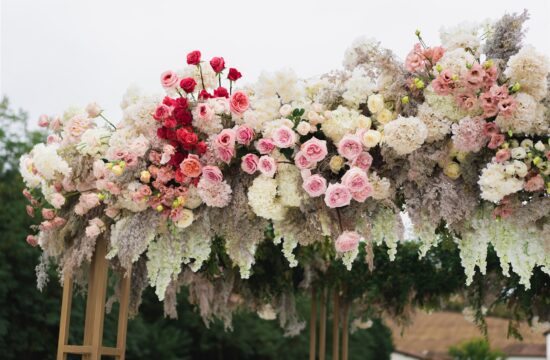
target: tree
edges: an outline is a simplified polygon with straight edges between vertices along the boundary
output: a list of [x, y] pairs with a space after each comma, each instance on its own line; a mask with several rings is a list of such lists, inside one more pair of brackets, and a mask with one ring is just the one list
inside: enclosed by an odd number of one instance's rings
[[485, 339], [479, 338], [481, 339], [473, 339], [465, 342], [457, 346], [452, 346], [449, 350], [449, 355], [451, 355], [454, 360], [503, 360], [507, 358], [504, 353], [498, 350], [491, 350], [489, 342]]

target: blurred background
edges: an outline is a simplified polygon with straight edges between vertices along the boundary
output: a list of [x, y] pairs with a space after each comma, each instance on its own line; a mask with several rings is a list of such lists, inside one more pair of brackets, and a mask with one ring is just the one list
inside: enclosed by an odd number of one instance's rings
[[[41, 113], [60, 114], [67, 106], [97, 101], [113, 119], [119, 116], [118, 102], [129, 85], [136, 84], [150, 92], [160, 92], [159, 78], [161, 71], [183, 67], [186, 52], [199, 48], [206, 56], [224, 56], [227, 62], [241, 71], [248, 82], [252, 82], [265, 69], [293, 68], [300, 77], [312, 76], [340, 66], [344, 51], [357, 36], [375, 37], [403, 58], [414, 43], [414, 29], [421, 29], [428, 43], [437, 43], [439, 26], [501, 17], [504, 12], [519, 12], [526, 8], [530, 11], [526, 41], [550, 55], [550, 3], [541, 0], [485, 2], [465, 0], [459, 2], [427, 1], [358, 2], [350, 1], [279, 1], [275, 2], [221, 1], [194, 2], [172, 1], [59, 1], [1, 0], [0, 5], [0, 187], [0, 359], [54, 359], [57, 344], [61, 291], [53, 270], [50, 283], [43, 294], [36, 289], [35, 269], [40, 251], [25, 244], [28, 227], [33, 223], [25, 214], [26, 201], [21, 195], [23, 186], [17, 170], [19, 157], [44, 136], [34, 124]], [[277, 322], [258, 319], [256, 314], [241, 313], [236, 316], [233, 331], [225, 332], [220, 322], [207, 329], [181, 292], [177, 320], [164, 319], [162, 305], [148, 288], [137, 317], [129, 322], [127, 359], [280, 359], [306, 359], [308, 349], [308, 333], [286, 339]], [[544, 329], [526, 330], [525, 343], [507, 339], [507, 322], [494, 320], [490, 326], [495, 333], [490, 344], [480, 338], [482, 334], [459, 314], [462, 308], [455, 306], [428, 318], [421, 316], [413, 322], [406, 338], [400, 336], [401, 328], [389, 322], [376, 321], [368, 328], [351, 335], [350, 359], [494, 359], [506, 356], [510, 359], [544, 359]], [[82, 322], [84, 301], [77, 296], [73, 311], [75, 327]], [[106, 324], [106, 339], [114, 338], [116, 308]], [[306, 319], [310, 308], [307, 299], [299, 299], [300, 311]], [[82, 335], [78, 331], [71, 335], [75, 339]], [[452, 335], [450, 342], [442, 339]]]

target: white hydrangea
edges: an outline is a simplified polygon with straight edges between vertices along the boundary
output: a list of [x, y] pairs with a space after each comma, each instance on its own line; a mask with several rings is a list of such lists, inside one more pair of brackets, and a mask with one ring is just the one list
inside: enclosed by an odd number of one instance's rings
[[478, 182], [481, 190], [481, 196], [483, 199], [497, 203], [506, 196], [522, 190], [524, 185], [524, 181], [515, 177], [514, 174], [511, 175], [507, 173], [506, 169], [507, 163], [502, 164], [500, 163], [492, 162], [487, 165], [487, 167], [482, 170], [482, 173]]
[[302, 180], [300, 172], [298, 168], [292, 164], [279, 163], [276, 176], [277, 184], [277, 193], [282, 204], [287, 207], [299, 207], [303, 197], [303, 192], [301, 186]]
[[263, 72], [260, 76], [257, 82], [253, 87], [255, 97], [269, 97], [278, 96], [283, 103], [289, 103], [305, 96], [304, 87], [293, 70], [289, 69], [284, 69], [271, 73]]
[[548, 84], [547, 83], [547, 77], [550, 70], [550, 62], [547, 56], [541, 53], [537, 52], [533, 46], [528, 45], [521, 48], [519, 52], [508, 59], [507, 67], [504, 72], [504, 75], [510, 78], [511, 83], [518, 82], [521, 86], [521, 91], [529, 94], [537, 101], [542, 99], [546, 96]]
[[123, 129], [130, 134], [128, 134], [128, 138], [132, 138], [131, 134], [135, 134], [133, 136], [143, 135], [152, 141], [160, 142], [156, 134], [158, 123], [152, 116], [157, 106], [163, 98], [159, 95], [146, 95], [137, 87], [130, 87], [125, 94], [121, 103], [121, 107], [123, 111], [123, 119], [117, 126], [117, 132]]
[[26, 154], [21, 157], [19, 163], [19, 170], [25, 183], [28, 188], [34, 188], [38, 187], [41, 183], [42, 177], [37, 174], [34, 170], [33, 158], [30, 154]]
[[71, 170], [67, 162], [60, 156], [58, 154], [59, 144], [51, 144], [47, 145], [43, 143], [36, 144], [31, 152], [32, 164], [37, 173], [45, 180], [53, 180], [60, 175], [68, 176]]
[[255, 95], [255, 96], [251, 98], [252, 110], [246, 111], [241, 119], [237, 118], [236, 121], [238, 125], [243, 123], [251, 127], [254, 131], [259, 132], [262, 130], [264, 125], [274, 119], [280, 117], [279, 110], [281, 106], [280, 99], [276, 96], [272, 96], [264, 97]]
[[[468, 112], [459, 108], [455, 99], [452, 95], [441, 96], [435, 93], [431, 85], [425, 89], [424, 94], [425, 100], [425, 104], [428, 104], [435, 115], [442, 118], [446, 118], [454, 122], [458, 121], [464, 117], [468, 116]], [[472, 114], [473, 117], [478, 114]]]
[[360, 37], [356, 39], [352, 44], [345, 52], [343, 63], [346, 68], [350, 70], [356, 68], [360, 63], [366, 59], [366, 55], [378, 51], [379, 42], [372, 38]]
[[[467, 64], [473, 64], [476, 60], [474, 56], [469, 52], [461, 48], [456, 48], [452, 50], [447, 50], [437, 64], [441, 66], [444, 69], [448, 69], [455, 75], [461, 76], [465, 75], [468, 71]], [[434, 72], [437, 73], [434, 65]]]
[[428, 130], [425, 124], [418, 117], [405, 117], [399, 116], [397, 119], [390, 122], [384, 126], [384, 142], [389, 146], [395, 150], [398, 155], [406, 155], [418, 149], [424, 142], [428, 135]]
[[455, 26], [449, 27], [443, 26], [440, 30], [440, 38], [442, 46], [448, 51], [459, 49], [470, 49], [476, 53], [480, 46], [480, 38], [478, 35], [481, 25], [477, 23], [469, 22], [463, 22]]
[[322, 130], [326, 136], [330, 138], [334, 143], [338, 143], [345, 134], [353, 134], [360, 127], [364, 124], [369, 122], [369, 118], [361, 114], [357, 111], [340, 105], [337, 109], [331, 112], [331, 117], [325, 120], [322, 125]]
[[259, 175], [253, 182], [248, 191], [248, 203], [251, 207], [256, 215], [267, 219], [278, 220], [283, 220], [286, 213], [286, 208], [277, 197], [277, 180], [264, 175]]
[[89, 155], [93, 156], [104, 153], [107, 147], [111, 135], [111, 131], [106, 128], [102, 127], [87, 129], [83, 134], [81, 138], [81, 142], [77, 146], [78, 151], [84, 155]]
[[359, 105], [366, 103], [369, 95], [373, 93], [376, 88], [376, 84], [373, 79], [368, 76], [362, 68], [355, 68], [352, 72], [350, 77], [344, 84], [345, 91], [342, 95], [343, 100], [344, 104], [353, 108], [358, 108]]
[[423, 102], [418, 108], [417, 117], [425, 124], [427, 128], [428, 134], [426, 138], [426, 142], [430, 143], [442, 140], [451, 132], [451, 120], [447, 118], [443, 117], [438, 114], [431, 108], [429, 104]]
[[544, 113], [544, 106], [536, 101], [534, 97], [526, 93], [520, 92], [515, 95], [515, 99], [517, 103], [517, 107], [513, 114], [509, 117], [498, 115], [495, 121], [496, 123], [502, 131], [507, 131], [511, 130], [515, 133], [522, 133], [530, 135], [548, 135], [550, 124], [548, 119], [545, 118]]
[[391, 195], [391, 184], [389, 179], [379, 176], [376, 172], [372, 172], [369, 176], [369, 180], [373, 188], [372, 197], [377, 200], [381, 200], [389, 198]]

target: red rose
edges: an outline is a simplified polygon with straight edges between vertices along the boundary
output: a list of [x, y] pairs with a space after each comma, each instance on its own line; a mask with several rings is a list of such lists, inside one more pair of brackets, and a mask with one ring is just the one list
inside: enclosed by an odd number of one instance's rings
[[166, 119], [170, 114], [170, 107], [164, 104], [160, 104], [162, 105], [158, 105], [156, 109], [154, 115], [153, 113], [153, 118], [158, 121], [160, 121]]
[[188, 108], [188, 102], [186, 98], [181, 97], [174, 100], [174, 105], [172, 106], [179, 107]]
[[213, 70], [217, 73], [218, 73], [222, 72], [225, 68], [225, 62], [223, 57], [214, 57], [210, 60], [210, 64]]
[[200, 63], [201, 59], [201, 52], [197, 50], [190, 52], [187, 56], [187, 63], [190, 65], [196, 65]]
[[171, 140], [177, 140], [176, 133], [176, 131], [175, 130], [166, 128], [166, 139]]
[[167, 139], [167, 129], [163, 127], [161, 127], [157, 129], [157, 137], [161, 139]]
[[178, 129], [177, 132], [177, 137], [184, 149], [189, 150], [190, 150], [196, 145], [198, 141], [198, 137], [196, 133], [187, 131], [188, 130], [182, 129]]
[[183, 183], [186, 179], [185, 174], [184, 176], [179, 166], [177, 166], [177, 168], [175, 172], [175, 181], [181, 183]]
[[180, 163], [183, 161], [186, 156], [184, 153], [178, 151], [173, 154], [168, 162], [168, 164], [169, 164], [175, 167], [179, 167]]
[[200, 91], [199, 95], [199, 99], [203, 100], [206, 99], [212, 98], [212, 95], [205, 90], [204, 89]]
[[177, 122], [178, 124], [187, 125], [191, 124], [192, 120], [192, 116], [188, 109], [183, 107], [175, 107], [172, 113], [174, 118]]
[[169, 106], [174, 106], [176, 102], [176, 100], [171, 98], [167, 96], [165, 96], [163, 100], [163, 104]]
[[197, 83], [196, 82], [193, 78], [189, 77], [181, 80], [180, 85], [181, 88], [187, 93], [192, 93], [194, 90]]
[[197, 154], [201, 155], [205, 153], [206, 153], [207, 149], [207, 144], [204, 142], [202, 141], [198, 143], [197, 142], [196, 149]]
[[164, 120], [164, 127], [169, 128], [175, 128], [177, 124], [176, 120], [172, 117], [170, 117]]
[[234, 68], [230, 68], [229, 71], [227, 78], [231, 81], [235, 81], [241, 78], [242, 76], [242, 75], [238, 70]]
[[214, 90], [214, 97], [219, 97], [217, 98], [223, 97], [228, 98], [229, 96], [229, 94], [226, 88], [222, 87], [218, 87], [218, 88]]

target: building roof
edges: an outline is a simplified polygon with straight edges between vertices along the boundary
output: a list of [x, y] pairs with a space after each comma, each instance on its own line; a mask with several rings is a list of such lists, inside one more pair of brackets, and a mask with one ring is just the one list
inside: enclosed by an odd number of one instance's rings
[[[478, 327], [465, 319], [463, 314], [452, 312], [437, 312], [431, 313], [419, 312], [412, 316], [411, 326], [402, 327], [391, 321], [386, 322], [393, 332], [393, 339], [396, 351], [405, 354], [421, 359], [444, 360], [451, 359], [447, 354], [449, 347], [475, 338], [479, 338], [483, 336]], [[544, 335], [546, 329], [534, 329], [525, 324], [521, 324], [520, 332], [523, 337], [523, 341], [507, 337], [508, 329], [508, 319], [487, 317], [488, 335], [491, 348], [500, 350], [510, 356], [544, 357], [546, 352], [546, 339]]]

